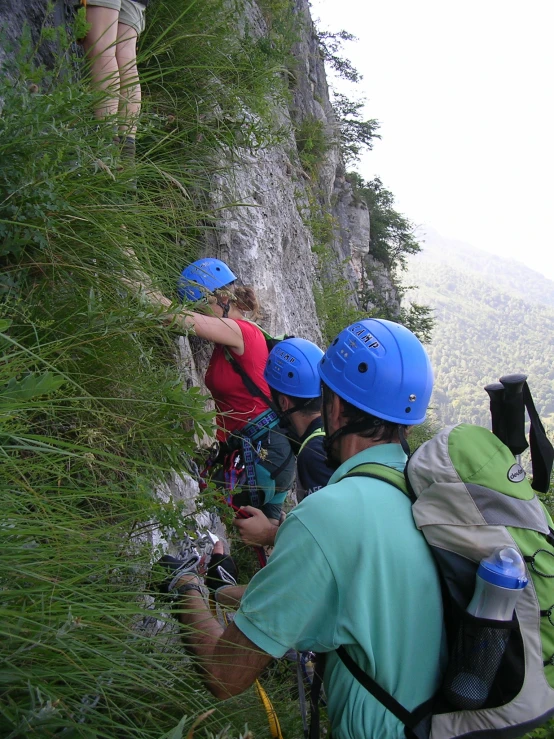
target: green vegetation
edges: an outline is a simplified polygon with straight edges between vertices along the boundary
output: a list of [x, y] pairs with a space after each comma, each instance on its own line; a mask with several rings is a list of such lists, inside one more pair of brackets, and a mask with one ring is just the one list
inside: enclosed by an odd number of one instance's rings
[[257, 46], [265, 53], [276, 60], [284, 70], [289, 85], [291, 84], [296, 63], [293, 53], [293, 45], [299, 41], [302, 29], [302, 25], [293, 0], [257, 0], [257, 4], [263, 15], [267, 30], [256, 42]]
[[[154, 285], [173, 295], [176, 275], [197, 252], [200, 235], [215, 216], [206, 204], [210, 178], [238, 145], [259, 148], [279, 139], [271, 114], [271, 100], [286, 93], [278, 59], [247, 37], [237, 37], [227, 3], [201, 3], [160, 0], [153, 7], [142, 46], [141, 70], [145, 100], [135, 167], [127, 168], [113, 139], [112, 123], [98, 124], [91, 117], [95, 96], [81, 80], [82, 61], [60, 52], [58, 67], [49, 71], [35, 66], [35, 49], [26, 35], [12, 66], [0, 76], [0, 298], [1, 302], [0, 429], [2, 520], [0, 527], [0, 607], [2, 611], [0, 733], [3, 737], [52, 736], [103, 738], [191, 736], [195, 719], [213, 707], [194, 732], [205, 737], [236, 737], [247, 726], [261, 736], [266, 730], [266, 717], [253, 691], [220, 705], [203, 690], [162, 603], [152, 597], [145, 583], [161, 537], [182, 537], [194, 524], [184, 503], [154, 494], [172, 475], [187, 472], [199, 434], [212, 428], [212, 419], [197, 388], [187, 388], [175, 367], [173, 341], [156, 311], [132, 287], [146, 272]], [[46, 25], [43, 38], [56, 39], [62, 50], [70, 49], [70, 39]], [[276, 703], [289, 700], [286, 687], [277, 689], [269, 675], [268, 689]], [[245, 125], [245, 108], [256, 114]], [[199, 505], [214, 504], [210, 494]]]
[[379, 178], [366, 183], [357, 173], [351, 173], [348, 178], [354, 189], [356, 195], [367, 204], [371, 219], [371, 255], [390, 269], [397, 270], [405, 270], [407, 255], [420, 252], [420, 246], [414, 234], [414, 225], [394, 208], [394, 195], [386, 189]]
[[[381, 137], [377, 132], [381, 124], [375, 119], [363, 120], [361, 111], [364, 105], [364, 101], [354, 101], [347, 96], [332, 89], [332, 105], [337, 121], [339, 132], [339, 145], [344, 161], [347, 166], [358, 160], [363, 148], [371, 150], [373, 146], [373, 140]], [[362, 77], [349, 59], [342, 54], [343, 42], [357, 41], [356, 37], [350, 33], [344, 30], [333, 33], [318, 30], [316, 33], [321, 55], [328, 66], [338, 77], [353, 83], [361, 82]]]
[[382, 138], [377, 132], [380, 126], [379, 122], [375, 119], [363, 120], [361, 111], [364, 105], [364, 101], [352, 101], [346, 96], [334, 91], [333, 98], [333, 109], [337, 118], [339, 129], [339, 144], [346, 167], [358, 161], [363, 149], [369, 150], [373, 148], [374, 139]]
[[473, 273], [426, 259], [424, 254], [421, 259], [414, 259], [410, 267], [409, 280], [421, 285], [415, 297], [435, 305], [437, 319], [429, 352], [436, 376], [433, 403], [439, 422], [443, 425], [464, 421], [489, 426], [489, 398], [483, 389], [486, 384], [497, 381], [501, 375], [516, 372], [527, 373], [531, 390], [538, 410], [547, 428], [554, 429], [554, 347], [544, 338], [554, 333], [554, 311], [550, 306], [528, 302], [505, 292]]
[[[360, 304], [368, 306], [369, 315], [400, 322], [409, 328], [425, 343], [430, 341], [434, 323], [432, 309], [427, 306], [412, 302], [407, 305], [400, 304], [408, 289], [402, 285], [401, 277], [407, 268], [407, 257], [419, 252], [421, 248], [414, 234], [415, 225], [394, 208], [394, 196], [383, 184], [378, 177], [367, 183], [354, 171], [347, 176], [356, 196], [367, 205], [370, 216], [371, 239], [370, 246], [370, 259], [365, 261], [365, 268], [359, 295]], [[372, 264], [374, 259], [385, 267], [399, 304], [396, 306], [389, 296], [380, 288], [378, 271]]]
[[303, 168], [312, 178], [316, 176], [320, 165], [323, 163], [325, 156], [331, 145], [326, 132], [324, 122], [313, 117], [305, 117], [295, 129], [295, 136], [299, 157]]
[[342, 51], [343, 43], [357, 40], [355, 36], [343, 29], [337, 32], [333, 32], [317, 31], [317, 38], [322, 57], [331, 69], [340, 77], [354, 83], [358, 83], [362, 78], [357, 69], [352, 65], [351, 61], [342, 55]]
[[[356, 197], [367, 205], [370, 215], [371, 243], [370, 258], [362, 261], [362, 273], [357, 293], [345, 275], [346, 263], [342, 264], [335, 258], [331, 248], [335, 227], [331, 210], [325, 204], [325, 199], [317, 190], [317, 183], [313, 183], [306, 222], [314, 235], [314, 249], [318, 259], [317, 268], [318, 284], [313, 288], [317, 311], [325, 343], [332, 340], [337, 332], [353, 321], [367, 316], [383, 318], [403, 323], [425, 342], [430, 340], [434, 322], [429, 306], [413, 303], [406, 306], [401, 303], [407, 290], [402, 286], [400, 274], [406, 270], [407, 256], [418, 252], [420, 247], [414, 235], [414, 225], [394, 208], [394, 195], [383, 186], [379, 177], [367, 183], [355, 170], [346, 175]], [[338, 127], [338, 145], [345, 165], [349, 166], [357, 161], [363, 149], [371, 150], [375, 139], [380, 137], [378, 133], [379, 123], [376, 119], [362, 120], [363, 102], [350, 100], [347, 96], [333, 91], [333, 105]], [[301, 160], [305, 170], [313, 176], [322, 162], [330, 145], [324, 134], [323, 122], [306, 118], [297, 130], [296, 137]], [[357, 71], [341, 53], [343, 42], [356, 39], [346, 31], [331, 33], [317, 31], [317, 36], [322, 57], [337, 75], [351, 82], [358, 82], [361, 78]], [[375, 261], [383, 266], [376, 268]], [[384, 271], [388, 278], [383, 281]]]
[[[275, 101], [286, 98], [292, 65], [290, 48], [295, 32], [291, 0], [260, 0], [269, 33], [259, 38], [235, 33], [240, 6], [221, 0], [207, 3], [160, 0], [151, 4], [140, 57], [144, 102], [135, 166], [124, 165], [111, 124], [99, 125], [90, 115], [96, 99], [84, 81], [82, 61], [62, 52], [53, 71], [35, 67], [35, 49], [27, 36], [8, 74], [0, 75], [0, 344], [0, 430], [2, 517], [0, 525], [0, 606], [2, 613], [0, 688], [0, 735], [12, 739], [29, 736], [99, 739], [165, 739], [267, 736], [266, 716], [253, 690], [224, 704], [212, 699], [202, 687], [162, 601], [153, 597], [148, 576], [162, 538], [181, 537], [195, 528], [188, 506], [178, 500], [156, 494], [172, 476], [188, 472], [198, 436], [213, 426], [198, 389], [188, 385], [175, 367], [175, 345], [160, 316], [133, 287], [146, 273], [153, 285], [173, 295], [176, 274], [196, 255], [202, 235], [216, 218], [209, 204], [210, 180], [241, 146], [255, 152], [284, 138], [273, 116]], [[330, 248], [335, 223], [314, 192], [304, 215], [313, 232], [320, 281], [315, 293], [326, 341], [361, 314]], [[294, 688], [294, 670], [286, 663], [275, 663], [262, 678], [288, 738], [302, 735]], [[307, 119], [296, 132], [305, 170], [314, 176], [329, 144], [318, 121]], [[396, 254], [383, 215], [382, 262], [391, 268], [402, 263], [411, 241]], [[377, 126], [352, 127], [342, 146], [370, 145]], [[46, 25], [43, 36], [70, 50], [70, 39]], [[215, 505], [212, 492], [198, 500], [199, 508]], [[423, 430], [411, 438], [416, 446], [429, 431]], [[347, 115], [357, 124], [357, 107]]]
[[550, 720], [543, 726], [525, 735], [524, 739], [552, 739], [554, 736], [554, 720]]
[[367, 313], [359, 310], [352, 297], [350, 282], [344, 276], [345, 264], [338, 263], [329, 247], [322, 247], [318, 253], [318, 262], [317, 273], [319, 284], [314, 285], [314, 297], [318, 316], [322, 330], [323, 343], [327, 347], [338, 334], [347, 326], [362, 318], [367, 317]]

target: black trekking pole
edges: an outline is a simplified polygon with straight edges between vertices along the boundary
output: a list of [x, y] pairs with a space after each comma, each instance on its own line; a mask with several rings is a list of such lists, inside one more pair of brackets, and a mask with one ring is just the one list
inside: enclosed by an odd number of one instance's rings
[[520, 374], [512, 374], [501, 377], [499, 383], [492, 383], [484, 388], [489, 395], [492, 427], [493, 432], [510, 450], [520, 465], [521, 462], [521, 453], [529, 447], [525, 432], [525, 405], [523, 391], [526, 380], [526, 375]]
[[[493, 433], [508, 447], [520, 464], [520, 456], [530, 445], [532, 472], [532, 488], [538, 492], [548, 492], [554, 461], [554, 449], [546, 434], [545, 430], [535, 407], [526, 379], [526, 374], [513, 374], [501, 377], [500, 382], [487, 385], [485, 389], [489, 395], [492, 426]], [[530, 423], [528, 443], [525, 431], [525, 413], [526, 409]]]
[[526, 435], [525, 428], [525, 405], [523, 393], [523, 389], [527, 379], [527, 376], [523, 374], [512, 374], [500, 377], [500, 382], [504, 388], [503, 408], [506, 439], [504, 442], [515, 456], [518, 463], [521, 463], [521, 455], [529, 446]]
[[492, 383], [484, 387], [490, 398], [490, 410], [492, 430], [493, 434], [504, 443], [503, 432], [503, 409], [504, 387], [501, 383]]

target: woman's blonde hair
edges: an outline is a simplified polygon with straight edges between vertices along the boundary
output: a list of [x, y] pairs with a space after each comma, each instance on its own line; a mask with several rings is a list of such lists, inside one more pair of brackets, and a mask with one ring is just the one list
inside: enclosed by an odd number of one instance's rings
[[254, 290], [251, 286], [237, 286], [233, 285], [228, 288], [224, 288], [215, 291], [216, 296], [218, 293], [229, 298], [230, 302], [236, 306], [241, 311], [251, 313], [254, 320], [259, 316], [260, 306]]

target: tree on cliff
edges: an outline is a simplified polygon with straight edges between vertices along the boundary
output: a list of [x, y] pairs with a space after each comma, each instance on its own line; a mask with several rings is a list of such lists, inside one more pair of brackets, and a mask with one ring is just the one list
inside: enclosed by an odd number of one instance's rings
[[[394, 290], [400, 301], [408, 289], [401, 284], [399, 273], [406, 270], [408, 256], [419, 252], [421, 248], [414, 234], [415, 226], [407, 217], [395, 210], [393, 194], [386, 188], [378, 177], [366, 182], [357, 172], [351, 172], [347, 175], [356, 196], [366, 204], [369, 210], [371, 226], [370, 257], [384, 265], [388, 270]], [[368, 306], [372, 315], [401, 322], [409, 328], [424, 342], [430, 342], [434, 321], [431, 307], [411, 302], [407, 307], [401, 305], [395, 310], [380, 290], [375, 288], [370, 261], [365, 261], [366, 274], [360, 292], [360, 303]]]

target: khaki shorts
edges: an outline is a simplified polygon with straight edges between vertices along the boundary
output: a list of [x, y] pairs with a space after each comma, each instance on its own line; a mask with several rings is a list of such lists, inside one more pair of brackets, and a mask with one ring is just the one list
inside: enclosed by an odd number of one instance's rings
[[139, 36], [145, 27], [145, 6], [138, 2], [131, 0], [87, 0], [87, 6], [98, 6], [113, 9], [119, 11], [119, 23], [127, 25], [134, 29]]

